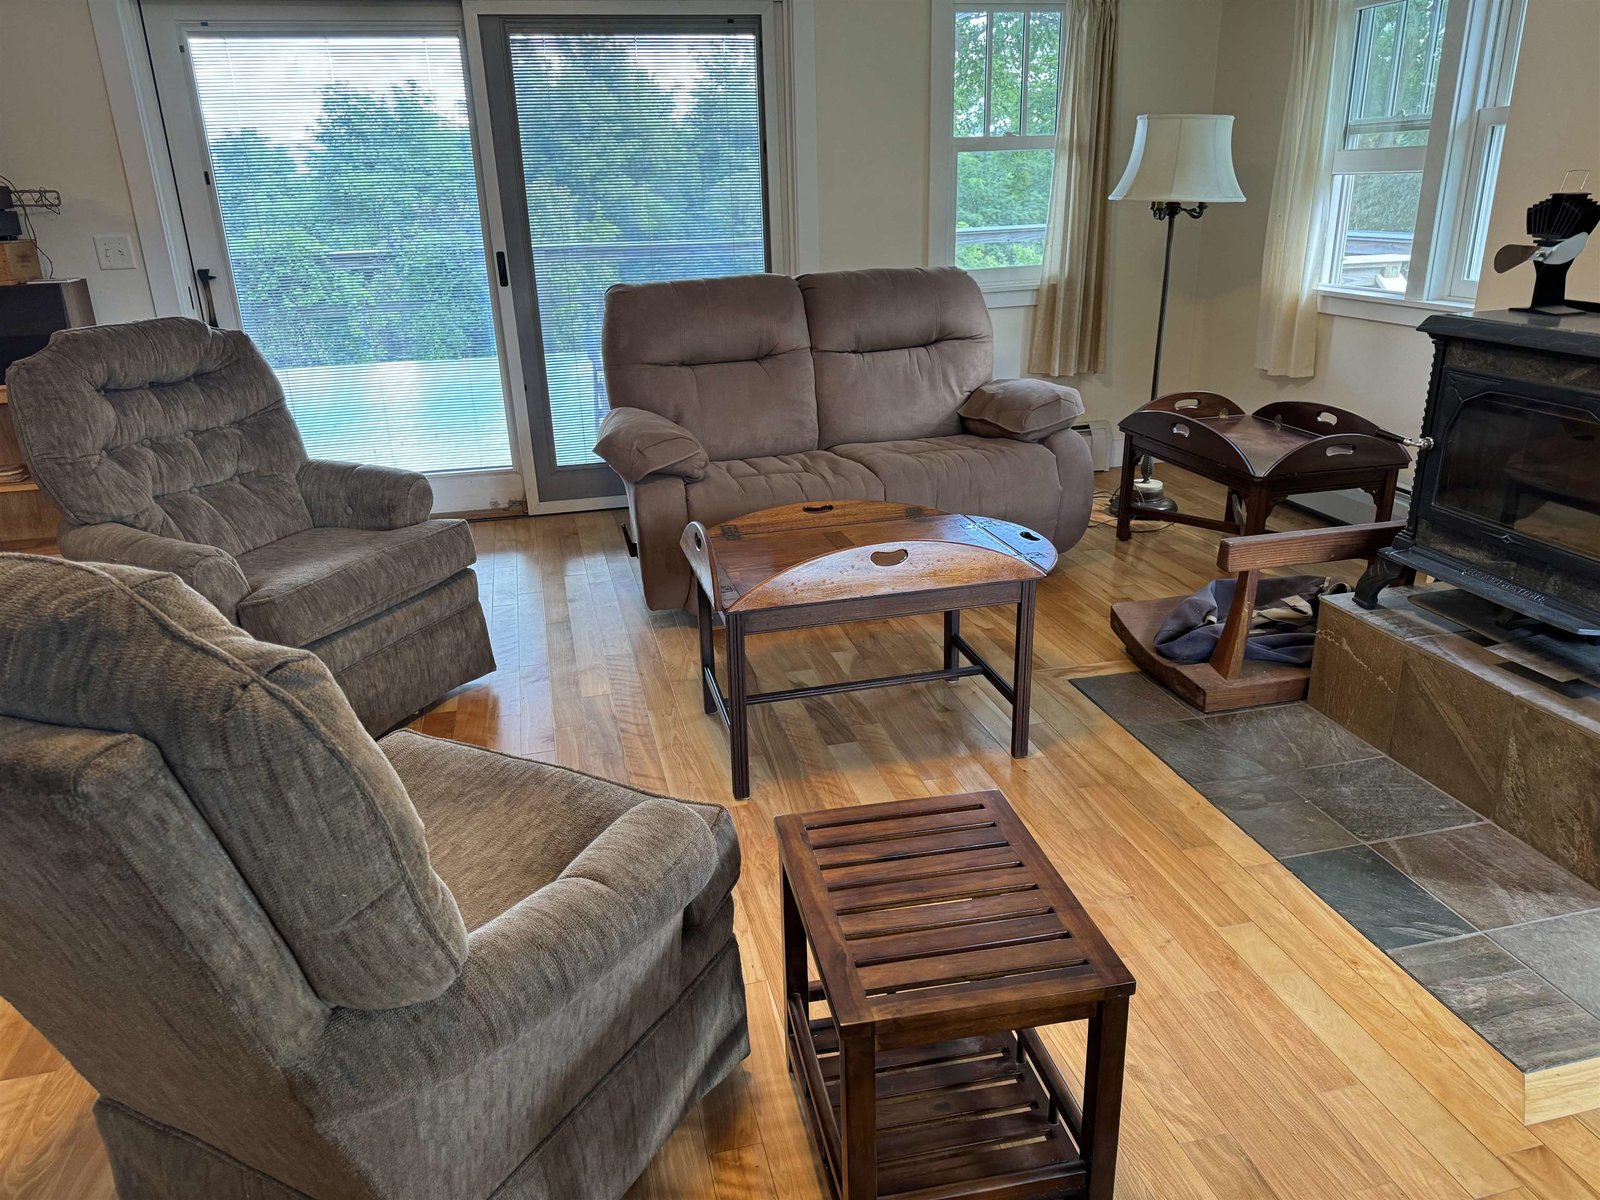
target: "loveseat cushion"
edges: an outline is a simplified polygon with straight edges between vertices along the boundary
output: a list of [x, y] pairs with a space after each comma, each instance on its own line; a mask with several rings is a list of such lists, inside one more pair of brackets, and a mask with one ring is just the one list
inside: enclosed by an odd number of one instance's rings
[[881, 482], [885, 498], [901, 503], [924, 505], [950, 512], [980, 515], [1015, 522], [1049, 535], [1054, 531], [1062, 492], [1056, 456], [1041, 444], [960, 434], [946, 437], [850, 444], [834, 447], [834, 453], [871, 471]]
[[308, 529], [239, 556], [239, 565], [253, 590], [238, 604], [237, 617], [241, 625], [260, 640], [291, 646], [305, 646], [432, 588], [473, 563], [476, 554], [469, 527], [461, 520], [431, 520], [394, 530], [361, 530], [329, 527]]
[[614, 285], [606, 292], [602, 350], [608, 395], [613, 407], [647, 409], [679, 424], [696, 437], [712, 460], [799, 452], [817, 448], [817, 412], [806, 314], [794, 279], [774, 274], [660, 283]]
[[867, 467], [848, 458], [825, 451], [814, 451], [806, 453], [710, 463], [704, 480], [687, 485], [687, 517], [711, 524], [769, 507], [812, 500], [884, 500], [884, 483]]
[[832, 448], [839, 444], [960, 434], [959, 407], [970, 393], [993, 376], [992, 325], [980, 289], [967, 272], [953, 268], [880, 269], [812, 274], [799, 277], [814, 358], [820, 448]]
[[959, 410], [966, 432], [987, 437], [1008, 437], [1024, 441], [1042, 441], [1054, 433], [1071, 426], [1085, 412], [1081, 397], [1076, 389], [1034, 377], [991, 381], [976, 389]]

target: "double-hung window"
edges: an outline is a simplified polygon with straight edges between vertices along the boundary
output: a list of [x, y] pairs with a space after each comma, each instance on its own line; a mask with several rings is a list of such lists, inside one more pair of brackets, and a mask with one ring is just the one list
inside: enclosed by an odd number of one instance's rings
[[941, 0], [935, 6], [930, 262], [967, 268], [987, 287], [1036, 286], [1040, 275], [1054, 166], [1063, 23], [1061, 4], [973, 4]]
[[1333, 75], [1330, 166], [1325, 202], [1329, 207], [1323, 278], [1325, 288], [1424, 302], [1471, 303], [1476, 290], [1510, 97], [1525, 0], [1345, 0]]

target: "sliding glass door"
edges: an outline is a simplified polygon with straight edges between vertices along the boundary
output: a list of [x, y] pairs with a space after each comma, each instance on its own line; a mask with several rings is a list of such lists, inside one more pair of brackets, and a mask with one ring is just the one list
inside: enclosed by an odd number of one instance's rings
[[216, 325], [248, 331], [277, 373], [311, 454], [428, 472], [440, 511], [465, 512], [538, 504], [572, 507], [621, 493], [620, 483], [592, 449], [608, 406], [600, 347], [605, 292], [612, 284], [786, 270], [784, 219], [772, 215], [775, 169], [767, 153], [781, 53], [776, 0], [477, 0], [462, 3], [349, 0], [333, 5], [284, 0], [141, 0], [198, 312]]
[[442, 510], [485, 509], [521, 499], [490, 289], [460, 29], [396, 20], [345, 23], [304, 7], [152, 4], [146, 9], [201, 310], [214, 324], [246, 330], [278, 374], [308, 450], [315, 457], [389, 465], [431, 474]]
[[482, 19], [486, 81], [524, 376], [528, 383], [534, 462], [540, 498], [571, 499], [617, 493], [621, 485], [592, 452], [598, 427], [609, 408], [599, 347], [605, 292], [610, 285], [766, 271], [771, 263], [763, 125], [763, 31], [761, 14], [734, 16], [633, 16], [493, 18]]

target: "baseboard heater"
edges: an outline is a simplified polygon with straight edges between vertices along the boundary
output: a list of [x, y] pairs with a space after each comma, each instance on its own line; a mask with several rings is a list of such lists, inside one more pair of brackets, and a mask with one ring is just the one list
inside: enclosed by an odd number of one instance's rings
[[1093, 471], [1100, 472], [1110, 470], [1120, 465], [1119, 444], [1114, 437], [1110, 420], [1095, 419], [1085, 421], [1073, 426], [1073, 430], [1081, 435], [1089, 445], [1092, 457]]

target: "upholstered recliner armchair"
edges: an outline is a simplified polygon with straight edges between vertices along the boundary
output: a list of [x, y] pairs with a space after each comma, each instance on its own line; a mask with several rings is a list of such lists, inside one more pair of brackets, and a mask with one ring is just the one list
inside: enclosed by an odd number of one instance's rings
[[101, 1093], [94, 1110], [122, 1200], [603, 1200], [620, 1196], [689, 1108], [748, 1052], [743, 994], [730, 891], [739, 871], [737, 843], [725, 810], [658, 798], [573, 772], [403, 731], [374, 743], [317, 656], [250, 638], [170, 574], [5, 554], [0, 557], [0, 991]]
[[380, 733], [495, 666], [471, 566], [476, 553], [468, 525], [457, 520], [430, 520], [433, 493], [423, 475], [386, 468], [309, 460], [274, 373], [244, 333], [212, 330], [199, 321], [163, 319], [58, 332], [43, 351], [12, 366], [6, 376], [17, 432], [36, 478], [64, 515], [58, 541], [69, 559], [118, 563], [175, 573], [239, 625], [263, 640], [310, 649], [327, 663], [366, 727]]
[[715, 524], [764, 507], [806, 501], [887, 500], [1009, 520], [1036, 529], [1064, 552], [1087, 528], [1093, 490], [1093, 461], [1083, 437], [1071, 428], [1084, 411], [1076, 390], [1039, 379], [993, 380], [992, 325], [979, 286], [962, 270], [908, 268], [816, 273], [793, 278], [768, 274], [611, 287], [606, 299], [602, 349], [611, 406], [595, 450], [625, 481], [646, 601], [653, 610], [692, 605], [691, 576], [678, 542], [689, 519]]

